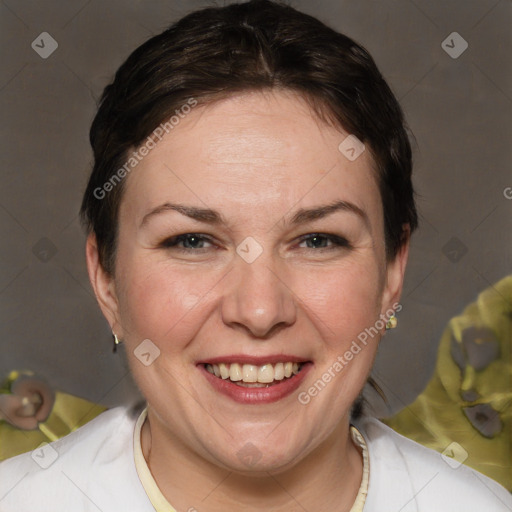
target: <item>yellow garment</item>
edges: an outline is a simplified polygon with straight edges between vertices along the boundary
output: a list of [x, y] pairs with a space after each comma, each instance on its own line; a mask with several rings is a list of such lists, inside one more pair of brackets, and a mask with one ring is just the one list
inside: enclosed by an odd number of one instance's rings
[[[106, 408], [75, 396], [60, 392], [56, 392], [56, 400], [51, 413], [45, 422], [40, 423], [38, 429], [29, 431], [18, 429], [4, 421], [0, 421], [0, 461], [8, 458], [34, 449], [44, 442], [52, 442], [75, 430], [88, 422], [105, 410]], [[4, 386], [0, 392], [7, 392]]]
[[434, 375], [425, 389], [412, 404], [384, 422], [399, 433], [441, 453], [453, 442], [457, 442], [468, 454], [464, 463], [499, 482], [510, 491], [512, 491], [512, 328], [512, 276], [508, 276], [481, 293], [475, 302], [466, 307], [463, 313], [450, 321], [442, 336]]
[[[147, 409], [144, 409], [137, 420], [133, 440], [135, 466], [140, 480], [149, 499], [157, 512], [176, 512], [163, 495], [155, 481], [148, 466], [143, 454], [141, 444], [141, 430], [147, 416]], [[368, 492], [369, 476], [369, 459], [367, 445], [361, 433], [352, 425], [350, 429], [353, 442], [361, 448], [363, 460], [363, 475], [361, 484], [353, 506], [349, 512], [363, 512], [366, 497]]]

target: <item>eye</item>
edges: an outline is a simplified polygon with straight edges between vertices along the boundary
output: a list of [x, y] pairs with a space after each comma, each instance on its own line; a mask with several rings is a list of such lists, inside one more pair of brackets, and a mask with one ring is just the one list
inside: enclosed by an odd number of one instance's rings
[[203, 249], [208, 249], [213, 246], [212, 242], [210, 238], [204, 235], [195, 233], [186, 233], [166, 239], [161, 245], [162, 247], [167, 248], [173, 248], [180, 249], [186, 251], [197, 251]]
[[312, 233], [301, 237], [299, 243], [299, 247], [309, 249], [334, 249], [342, 247], [349, 248], [350, 246], [349, 242], [345, 238], [330, 234], [316, 233]]

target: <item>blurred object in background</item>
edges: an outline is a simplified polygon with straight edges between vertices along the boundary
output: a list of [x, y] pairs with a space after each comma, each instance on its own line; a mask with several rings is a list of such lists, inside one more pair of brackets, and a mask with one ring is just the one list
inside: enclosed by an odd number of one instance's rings
[[0, 386], [0, 461], [5, 459], [36, 448], [43, 442], [51, 442], [75, 430], [105, 410], [105, 407], [97, 405], [77, 397], [63, 393], [54, 391], [45, 380], [29, 371], [12, 371], [7, 378]]
[[392, 417], [383, 421], [399, 433], [441, 453], [453, 442], [458, 443], [467, 453], [465, 464], [494, 479], [512, 491], [512, 320], [512, 276], [508, 276], [485, 290], [458, 316], [451, 319], [442, 336], [434, 375], [425, 389], [414, 402]]
[[55, 399], [55, 394], [47, 382], [40, 378], [35, 376], [34, 372], [24, 371], [20, 372], [14, 371], [9, 374], [0, 391], [0, 419], [4, 420], [13, 426], [25, 430], [32, 430], [37, 428], [39, 422], [44, 422], [48, 417], [53, 407]]

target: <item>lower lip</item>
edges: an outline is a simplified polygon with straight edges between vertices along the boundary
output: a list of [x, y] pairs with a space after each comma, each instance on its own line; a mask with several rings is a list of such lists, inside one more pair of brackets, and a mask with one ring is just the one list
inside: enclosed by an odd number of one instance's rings
[[227, 379], [226, 380], [219, 378], [207, 371], [204, 365], [199, 365], [198, 367], [212, 386], [216, 391], [227, 396], [237, 402], [247, 404], [264, 404], [279, 401], [297, 390], [312, 366], [311, 362], [303, 364], [300, 372], [292, 377], [279, 382], [268, 387], [252, 388], [243, 387], [236, 384]]

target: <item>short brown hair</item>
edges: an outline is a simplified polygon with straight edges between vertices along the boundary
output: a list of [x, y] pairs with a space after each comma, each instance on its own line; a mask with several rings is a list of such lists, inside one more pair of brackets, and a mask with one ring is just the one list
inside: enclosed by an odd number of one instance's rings
[[93, 232], [97, 239], [101, 265], [109, 274], [114, 272], [119, 208], [123, 191], [123, 179], [100, 199], [96, 193], [126, 162], [130, 150], [137, 149], [152, 132], [192, 98], [200, 104], [210, 103], [239, 92], [269, 89], [283, 89], [298, 92], [310, 103], [321, 118], [353, 134], [369, 148], [377, 166], [379, 187], [383, 203], [387, 257], [392, 258], [418, 224], [411, 177], [412, 171], [411, 149], [401, 108], [368, 52], [348, 37], [333, 30], [314, 18], [283, 4], [268, 0], [253, 0], [245, 3], [201, 9], [188, 15], [136, 49], [118, 70], [112, 83], [105, 88], [98, 111], [90, 129], [90, 140], [94, 155], [94, 166], [82, 201], [81, 218], [88, 232]]

